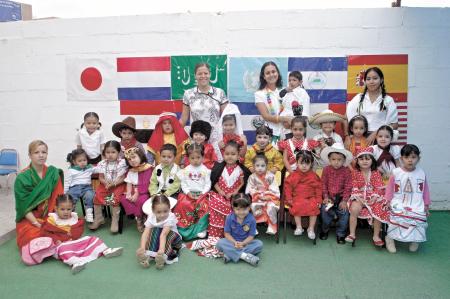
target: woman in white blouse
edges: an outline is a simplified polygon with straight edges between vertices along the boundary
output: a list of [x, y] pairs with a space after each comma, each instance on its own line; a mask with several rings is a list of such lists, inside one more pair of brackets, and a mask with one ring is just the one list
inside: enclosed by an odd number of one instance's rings
[[397, 107], [392, 97], [386, 94], [384, 80], [384, 76], [381, 70], [377, 67], [371, 67], [366, 70], [364, 77], [364, 81], [365, 87], [363, 93], [358, 94], [348, 103], [346, 112], [348, 121], [356, 115], [361, 115], [365, 116], [368, 122], [368, 128], [369, 134], [367, 141], [371, 144], [375, 141], [376, 130], [383, 125], [390, 125], [394, 130], [398, 130], [398, 116]]

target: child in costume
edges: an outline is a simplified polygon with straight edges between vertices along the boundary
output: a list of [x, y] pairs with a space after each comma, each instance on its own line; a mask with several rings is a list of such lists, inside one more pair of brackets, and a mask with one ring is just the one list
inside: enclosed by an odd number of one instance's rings
[[136, 147], [126, 149], [125, 154], [126, 162], [129, 168], [125, 181], [126, 185], [126, 193], [121, 196], [121, 202], [126, 214], [135, 216], [138, 231], [142, 233], [144, 229], [144, 216], [142, 210], [142, 206], [147, 199], [150, 197], [149, 190], [150, 179], [153, 171], [153, 166], [148, 163], [144, 152]]
[[[208, 143], [211, 134], [212, 126], [207, 122], [202, 120], [198, 120], [191, 123], [190, 134], [191, 139], [192, 137], [192, 142], [203, 146], [203, 157], [202, 162], [208, 169], [212, 169], [214, 165], [218, 160], [216, 153], [212, 144]], [[185, 168], [190, 163], [189, 160], [188, 155], [185, 155], [184, 164]]]
[[345, 239], [346, 242], [354, 243], [356, 239], [356, 234], [357, 218], [368, 219], [369, 224], [373, 225], [373, 244], [378, 247], [382, 247], [384, 243], [380, 237], [381, 223], [386, 223], [389, 218], [389, 212], [384, 197], [384, 186], [381, 175], [377, 168], [376, 160], [373, 154], [373, 148], [369, 147], [359, 151], [356, 156], [357, 163], [352, 173], [352, 192], [348, 202], [350, 215], [349, 226], [350, 233]]
[[271, 144], [272, 136], [272, 130], [267, 126], [263, 124], [257, 124], [259, 125], [256, 130], [256, 142], [246, 152], [244, 165], [252, 172], [254, 172], [253, 165], [253, 160], [257, 154], [261, 154], [265, 155], [268, 161], [267, 165], [267, 169], [274, 174], [278, 171], [281, 171], [284, 167], [283, 161], [283, 157], [279, 151]]
[[105, 142], [105, 138], [103, 133], [100, 129], [101, 125], [98, 114], [94, 112], [89, 112], [84, 115], [84, 121], [80, 129], [77, 133], [76, 138], [76, 144], [78, 149], [84, 149], [88, 157], [88, 164], [96, 165], [102, 158], [101, 154], [103, 150]]
[[159, 158], [160, 164], [157, 165], [152, 174], [150, 181], [150, 185], [149, 189], [150, 195], [162, 194], [168, 197], [172, 197], [177, 198], [180, 188], [180, 181], [177, 174], [180, 169], [176, 163], [174, 162], [176, 158], [177, 154], [177, 149], [174, 145], [170, 144], [164, 144], [160, 149]]
[[145, 153], [146, 152], [141, 142], [137, 140], [137, 136], [139, 132], [136, 128], [136, 121], [134, 117], [126, 117], [123, 121], [115, 123], [112, 127], [112, 131], [114, 135], [121, 139], [120, 143], [121, 147], [120, 157], [124, 159], [124, 154], [125, 150], [133, 147], [137, 147]]
[[177, 176], [181, 183], [182, 192], [178, 196], [178, 202], [174, 210], [178, 220], [178, 229], [180, 234], [184, 240], [190, 240], [196, 238], [205, 238], [207, 233], [206, 231], [208, 224], [208, 202], [209, 192], [211, 188], [211, 171], [202, 163], [204, 152], [203, 146], [194, 142], [185, 149], [190, 161], [188, 166], [178, 172]]
[[57, 246], [55, 257], [62, 260], [65, 263], [71, 266], [73, 274], [77, 273], [85, 268], [86, 264], [96, 259], [102, 255], [107, 258], [118, 256], [122, 254], [124, 248], [108, 248], [100, 238], [93, 236], [88, 236], [82, 237], [84, 225], [83, 219], [79, 219], [77, 213], [73, 212], [74, 207], [73, 200], [70, 195], [64, 194], [57, 197], [55, 213], [49, 213], [49, 216], [42, 226], [42, 237], [51, 237]]
[[352, 175], [349, 166], [353, 159], [351, 152], [347, 151], [342, 144], [336, 143], [331, 146], [324, 148], [321, 153], [321, 158], [323, 161], [328, 160], [328, 165], [323, 170], [321, 179], [323, 184], [323, 202], [321, 208], [321, 215], [322, 223], [319, 238], [323, 240], [327, 240], [331, 222], [336, 218], [338, 218], [336, 230], [336, 239], [338, 244], [344, 244], [347, 232], [349, 215], [348, 210], [348, 202], [352, 188]]
[[240, 193], [232, 196], [232, 202], [233, 212], [227, 216], [225, 223], [224, 232], [225, 238], [220, 239], [217, 243], [217, 247], [223, 254], [224, 262], [227, 263], [232, 260], [235, 263], [242, 260], [253, 266], [257, 266], [260, 259], [257, 255], [262, 251], [263, 243], [259, 240], [255, 240], [256, 232], [256, 220], [250, 212], [251, 199], [246, 195]]
[[104, 159], [97, 165], [96, 170], [99, 174], [99, 179], [100, 183], [96, 190], [96, 193], [94, 199], [94, 222], [88, 226], [90, 230], [95, 230], [105, 223], [102, 211], [102, 206], [108, 205], [112, 206], [111, 227], [110, 229], [112, 233], [118, 233], [118, 224], [120, 212], [120, 199], [126, 188], [124, 181], [126, 173], [128, 169], [127, 165], [124, 159], [120, 158], [120, 153], [121, 147], [119, 142], [111, 140], [105, 143], [105, 147], [103, 153]]
[[431, 202], [429, 189], [426, 174], [417, 164], [420, 160], [420, 151], [418, 147], [411, 144], [407, 144], [401, 150], [401, 157], [402, 167], [394, 169], [388, 183], [386, 191], [386, 199], [389, 203], [390, 207], [390, 218], [386, 240], [386, 247], [389, 252], [396, 253], [395, 241], [404, 242], [409, 242], [409, 250], [413, 252], [417, 251], [419, 244], [426, 241], [426, 230], [428, 226], [427, 219]]
[[297, 164], [296, 153], [301, 150], [306, 150], [311, 151], [316, 148], [320, 148], [320, 144], [318, 141], [306, 139], [307, 122], [305, 117], [296, 116], [292, 119], [291, 124], [291, 128], [293, 137], [289, 139], [280, 141], [278, 143], [278, 147], [280, 151], [283, 151], [283, 157], [284, 165], [287, 171], [291, 173], [297, 169]]
[[94, 167], [88, 163], [88, 157], [86, 152], [82, 149], [76, 149], [67, 155], [67, 161], [71, 164], [65, 177], [64, 192], [70, 195], [74, 200], [74, 204], [75, 208], [78, 200], [82, 199], [86, 208], [86, 221], [92, 223], [93, 221], [93, 201], [95, 194], [91, 184], [91, 177], [94, 172]]
[[374, 156], [377, 161], [377, 166], [379, 170], [383, 177], [383, 181], [385, 184], [388, 182], [389, 178], [392, 173], [393, 169], [400, 166], [400, 146], [391, 144], [394, 137], [394, 133], [393, 129], [389, 126], [383, 125], [377, 130], [376, 135], [376, 144], [372, 146]]
[[184, 152], [184, 148], [185, 144], [189, 141], [189, 137], [186, 132], [177, 119], [176, 114], [169, 112], [163, 112], [159, 117], [151, 136], [149, 140], [147, 145], [147, 149], [149, 153], [149, 158], [148, 163], [156, 165], [160, 164], [160, 154], [162, 146], [166, 144], [171, 144], [175, 146], [177, 151], [176, 152], [175, 163], [180, 165], [182, 156]]
[[280, 202], [280, 191], [275, 178], [274, 174], [267, 170], [268, 160], [264, 154], [257, 154], [253, 160], [253, 165], [254, 173], [249, 176], [245, 193], [250, 194], [252, 202], [251, 207], [252, 211], [257, 223], [267, 223], [268, 227], [266, 233], [273, 235], [277, 233], [277, 219]]
[[179, 251], [182, 249], [182, 240], [177, 230], [177, 220], [175, 215], [170, 211], [176, 203], [175, 199], [170, 200], [166, 195], [154, 195], [151, 199], [147, 200], [143, 207], [143, 211], [148, 215], [145, 225], [145, 229], [141, 237], [140, 246], [136, 252], [137, 258], [140, 265], [145, 268], [150, 267], [150, 261], [154, 260], [157, 270], [163, 269], [165, 264], [170, 264], [178, 262]]
[[232, 140], [239, 144], [241, 149], [239, 154], [241, 163], [242, 161], [243, 163], [247, 149], [247, 140], [243, 132], [241, 118], [241, 114], [237, 106], [233, 104], [228, 104], [225, 108], [222, 114], [220, 121], [221, 127], [219, 127], [219, 135], [222, 139], [218, 144], [220, 151], [217, 155], [219, 159], [218, 160], [219, 162], [223, 161], [223, 155], [225, 144]]
[[356, 115], [349, 121], [348, 130], [348, 135], [345, 139], [345, 148], [351, 152], [354, 157], [360, 149], [365, 148], [369, 146], [369, 144], [366, 138], [368, 134], [368, 124], [367, 120], [364, 116], [360, 115]]
[[[294, 218], [296, 225], [294, 235], [298, 236], [303, 234], [303, 230], [301, 222], [301, 217], [309, 217], [309, 225], [307, 229], [308, 238], [313, 240], [316, 238], [315, 231], [315, 226], [317, 217], [320, 213], [320, 206], [322, 202], [322, 183], [320, 179], [312, 169], [314, 161], [312, 153], [307, 150], [300, 150], [296, 156], [298, 166], [295, 171], [290, 174], [285, 180], [284, 187], [285, 196], [287, 204], [290, 206], [289, 212]], [[295, 132], [293, 129], [294, 135], [295, 137]]]

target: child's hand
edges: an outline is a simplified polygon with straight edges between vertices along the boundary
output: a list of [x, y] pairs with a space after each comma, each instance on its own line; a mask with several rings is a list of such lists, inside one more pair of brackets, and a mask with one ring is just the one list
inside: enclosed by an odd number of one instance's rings
[[164, 248], [160, 248], [157, 253], [157, 254], [162, 255], [164, 255]]
[[347, 211], [348, 209], [348, 207], [347, 202], [342, 200], [339, 204], [339, 209], [341, 209], [343, 211]]
[[131, 201], [132, 194], [130, 193], [132, 192], [127, 192], [126, 195], [126, 199]]
[[330, 198], [324, 198], [322, 202], [325, 206], [330, 200], [328, 199]]
[[136, 250], [136, 254], [137, 256], [145, 254], [145, 248], [141, 247], [140, 247]]
[[218, 142], [218, 145], [220, 149], [222, 149], [226, 146], [225, 145], [223, 141], [224, 140], [222, 140]]
[[244, 246], [245, 245], [241, 242], [237, 241], [235, 243], [235, 248], [238, 249], [242, 249]]
[[277, 174], [275, 173], [279, 170], [275, 167], [270, 170], [273, 174]]
[[138, 198], [138, 193], [136, 192], [132, 195], [131, 200], [131, 202], [136, 202]]

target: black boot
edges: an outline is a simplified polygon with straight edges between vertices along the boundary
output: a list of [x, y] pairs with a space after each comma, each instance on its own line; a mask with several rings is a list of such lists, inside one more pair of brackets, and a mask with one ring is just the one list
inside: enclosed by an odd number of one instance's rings
[[345, 244], [346, 242], [345, 241], [345, 237], [341, 237], [337, 236], [336, 239], [337, 243], [340, 244]]
[[319, 238], [322, 240], [327, 240], [328, 236], [328, 232], [323, 232], [322, 230], [319, 234]]

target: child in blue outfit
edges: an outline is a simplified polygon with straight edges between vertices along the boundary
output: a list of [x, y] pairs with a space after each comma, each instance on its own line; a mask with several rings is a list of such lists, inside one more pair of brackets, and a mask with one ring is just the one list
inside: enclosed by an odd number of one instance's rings
[[247, 195], [240, 193], [232, 196], [232, 202], [233, 212], [227, 216], [225, 223], [224, 232], [225, 238], [220, 239], [216, 245], [219, 250], [224, 253], [224, 262], [227, 263], [230, 261], [237, 262], [241, 259], [253, 266], [257, 266], [259, 261], [259, 257], [255, 256], [262, 251], [263, 243], [259, 240], [254, 239], [256, 232], [256, 221], [254, 217], [250, 212], [251, 200]]

